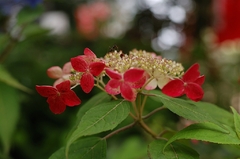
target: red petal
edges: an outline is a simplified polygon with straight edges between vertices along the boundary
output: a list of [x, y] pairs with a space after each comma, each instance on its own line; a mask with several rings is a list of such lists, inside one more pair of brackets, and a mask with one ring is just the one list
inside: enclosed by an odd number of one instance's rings
[[70, 82], [71, 81], [67, 80], [62, 82], [57, 85], [56, 86], [57, 90], [61, 93], [68, 92], [70, 89]]
[[204, 94], [203, 90], [202, 90], [201, 86], [195, 83], [188, 83], [185, 87], [185, 92], [187, 96], [187, 97], [194, 101], [198, 101], [202, 99]]
[[116, 95], [120, 93], [120, 86], [121, 82], [118, 80], [112, 79], [109, 81], [108, 82], [105, 87], [106, 92], [112, 95]]
[[56, 87], [56, 85], [61, 84], [59, 83], [66, 81], [62, 78], [57, 79], [54, 83], [53, 86]]
[[130, 69], [125, 72], [123, 76], [124, 80], [125, 81], [130, 82], [134, 83], [132, 82], [136, 82], [142, 78], [145, 72], [145, 71], [141, 69], [133, 68], [134, 69]]
[[122, 79], [122, 75], [119, 73], [110, 69], [106, 69], [106, 73], [110, 78], [118, 80]]
[[95, 76], [97, 76], [104, 70], [105, 66], [105, 64], [101, 62], [94, 62], [92, 63], [91, 63], [89, 67], [90, 69], [91, 74]]
[[205, 80], [205, 76], [203, 75], [199, 77], [193, 82], [198, 84], [201, 85], [203, 84]]
[[92, 89], [94, 86], [94, 76], [93, 78], [92, 74], [88, 73], [84, 73], [81, 78], [80, 83], [80, 85], [82, 89], [85, 93], [89, 93]]
[[86, 72], [87, 68], [88, 70], [88, 65], [86, 61], [82, 58], [80, 56], [76, 56], [78, 57], [71, 58], [71, 62], [72, 66], [76, 71], [81, 72]]
[[47, 101], [49, 105], [50, 110], [55, 114], [60, 114], [65, 111], [66, 107], [66, 106], [61, 99], [60, 96], [56, 96], [52, 97], [49, 97]]
[[176, 80], [173, 80], [169, 82], [162, 88], [162, 92], [167, 95], [173, 97], [178, 97], [184, 94], [184, 82], [178, 79], [174, 79]]
[[200, 72], [198, 71], [199, 67], [199, 64], [196, 63], [190, 67], [185, 73], [182, 78], [184, 82], [193, 82], [200, 76]]
[[75, 106], [81, 104], [81, 101], [75, 93], [74, 91], [70, 90], [68, 92], [61, 94], [61, 98], [67, 106]]
[[136, 92], [134, 92], [134, 91], [129, 84], [125, 83], [122, 83], [120, 87], [121, 92], [121, 96], [125, 99], [129, 101], [135, 101], [136, 97]]
[[57, 89], [51, 86], [40, 86], [36, 85], [36, 89], [39, 94], [44, 97], [48, 97], [53, 96], [57, 94]]
[[84, 51], [84, 55], [85, 55], [93, 59], [97, 57], [96, 56], [89, 48], [85, 48]]

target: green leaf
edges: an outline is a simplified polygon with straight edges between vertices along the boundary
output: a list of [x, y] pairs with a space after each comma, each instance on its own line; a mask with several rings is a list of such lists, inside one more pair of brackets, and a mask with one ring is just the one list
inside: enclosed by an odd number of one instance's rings
[[179, 143], [174, 143], [169, 146], [163, 151], [164, 145], [168, 142], [164, 140], [156, 140], [149, 144], [148, 150], [149, 158], [152, 159], [199, 159], [199, 154], [194, 150], [189, 147]]
[[32, 25], [28, 24], [30, 25], [25, 26], [23, 30], [22, 35], [25, 35], [23, 36], [27, 38], [25, 39], [31, 39], [36, 36], [43, 35], [50, 32], [48, 31], [50, 30], [40, 27], [42, 26], [40, 26], [36, 24], [30, 24]]
[[219, 122], [224, 124], [225, 125], [231, 126], [234, 127], [233, 117], [232, 113], [228, 112], [228, 111], [221, 108], [213, 104], [205, 102], [192, 102], [194, 105], [204, 110], [215, 120], [219, 121]]
[[17, 15], [17, 21], [19, 25], [33, 22], [35, 20], [40, 17], [43, 12], [43, 7], [39, 6], [38, 6], [34, 8], [29, 7], [25, 7], [22, 9], [20, 11]]
[[4, 155], [7, 155], [8, 151], [9, 152], [11, 140], [13, 133], [15, 129], [16, 125], [19, 115], [19, 103], [17, 90], [1, 82], [0, 83], [0, 139], [3, 146], [3, 151]]
[[94, 96], [89, 100], [82, 106], [81, 107], [78, 112], [77, 115], [78, 118], [82, 118], [83, 115], [90, 109], [104, 102], [106, 102], [110, 101], [111, 97], [106, 93], [105, 92], [101, 92]]
[[[106, 152], [107, 146], [106, 141], [96, 137], [93, 137], [89, 138], [84, 138], [77, 141], [73, 143], [70, 147], [69, 152], [68, 159], [106, 159]], [[48, 159], [66, 159], [65, 152], [65, 148], [63, 147], [50, 156], [50, 158]]]
[[236, 110], [232, 107], [231, 108], [233, 113], [234, 119], [234, 127], [238, 137], [240, 140], [240, 116]]
[[178, 132], [171, 138], [169, 140], [165, 146], [164, 148], [171, 143], [176, 140], [183, 139], [194, 139], [198, 140], [211, 142], [219, 144], [240, 144], [240, 141], [236, 133], [231, 127], [227, 126], [226, 127], [228, 131], [228, 133], [223, 133], [220, 127], [212, 123], [196, 123], [198, 124], [193, 124]]
[[21, 90], [26, 92], [29, 93], [31, 92], [31, 90], [21, 84], [14, 78], [9, 74], [7, 70], [5, 70], [5, 69], [1, 64], [0, 66], [0, 82], [2, 82], [6, 84], [8, 84], [8, 85]]
[[68, 150], [71, 143], [72, 143], [79, 138], [84, 136], [96, 134], [102, 132], [113, 129], [120, 123], [129, 115], [130, 109], [130, 103], [122, 100], [123, 101], [113, 101], [105, 103], [102, 103], [86, 112], [85, 114], [82, 118], [77, 128], [70, 137], [67, 143], [66, 150], [66, 155], [68, 152]]
[[102, 93], [99, 93], [94, 96], [83, 105], [82, 105], [77, 114], [77, 118], [75, 126], [73, 126], [69, 133], [68, 137], [67, 137], [68, 139], [70, 134], [71, 135], [75, 129], [76, 129], [80, 122], [83, 115], [90, 109], [102, 103], [110, 101], [111, 97], [106, 93], [104, 92], [100, 92]]
[[173, 98], [165, 95], [160, 92], [161, 91], [153, 90], [155, 91], [151, 91], [151, 95], [155, 95], [150, 97], [155, 100], [163, 103], [165, 107], [166, 107], [171, 111], [187, 119], [199, 122], [211, 122], [221, 127], [223, 132], [226, 132], [226, 129], [221, 123], [214, 119], [212, 117], [209, 113], [210, 112], [205, 111], [204, 108], [200, 107], [199, 105], [195, 105], [193, 102], [185, 100], [178, 98]]

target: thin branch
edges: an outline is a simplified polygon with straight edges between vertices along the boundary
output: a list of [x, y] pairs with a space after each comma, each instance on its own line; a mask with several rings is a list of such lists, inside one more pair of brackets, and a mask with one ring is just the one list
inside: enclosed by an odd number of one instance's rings
[[149, 78], [147, 82], [143, 85], [141, 90], [144, 89], [145, 89], [145, 87], [155, 78], [153, 76]]
[[164, 130], [160, 133], [159, 133], [158, 137], [160, 137], [167, 133], [168, 131], [169, 130]]
[[[95, 86], [104, 92], [106, 92], [107, 93], [104, 88], [103, 88], [99, 85], [98, 84], [94, 84], [94, 86]], [[119, 99], [115, 96], [110, 94], [114, 100], [118, 100]]]
[[5, 48], [0, 55], [0, 63], [4, 63], [3, 62], [10, 53], [16, 44], [16, 42], [12, 41], [9, 42], [9, 43]]
[[121, 128], [114, 131], [102, 138], [103, 139], [107, 139], [116, 134], [120, 132], [128, 129], [134, 126], [137, 122], [138, 121], [134, 121], [134, 122]]
[[173, 132], [173, 133], [177, 132], [168, 128], [166, 128], [166, 129], [159, 133], [158, 136], [159, 137], [161, 137], [165, 134], [169, 132]]
[[143, 121], [144, 120], [140, 120], [139, 123], [142, 128], [153, 137], [153, 138], [158, 139], [158, 135], [153, 132]]
[[131, 112], [128, 114], [135, 120], [139, 119]]
[[154, 110], [148, 114], [142, 117], [142, 119], [147, 119], [148, 118], [157, 112], [161, 110], [162, 110], [167, 108], [163, 106], [161, 107], [160, 107]]

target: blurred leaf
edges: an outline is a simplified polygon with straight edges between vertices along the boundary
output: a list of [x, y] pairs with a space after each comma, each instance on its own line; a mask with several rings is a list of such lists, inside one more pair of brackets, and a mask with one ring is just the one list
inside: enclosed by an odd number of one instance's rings
[[0, 48], [0, 56], [2, 52], [4, 49], [5, 49], [8, 44], [9, 44], [10, 40], [9, 36], [6, 34], [0, 34], [0, 45], [1, 43]]
[[19, 115], [19, 103], [17, 90], [9, 86], [4, 83], [0, 82], [0, 137], [3, 147], [3, 151], [5, 155], [7, 154], [10, 148], [11, 138], [15, 129], [16, 125]]
[[163, 103], [165, 107], [166, 107], [171, 111], [174, 113], [178, 114], [180, 116], [184, 117], [184, 118], [199, 122], [211, 122], [221, 127], [223, 132], [226, 132], [226, 128], [219, 122], [213, 118], [212, 117], [210, 114], [201, 107], [199, 105], [195, 105], [193, 102], [189, 102], [186, 100], [181, 99], [177, 98], [173, 98], [165, 95], [159, 91], [155, 90], [150, 92], [152, 93], [151, 94], [155, 96], [150, 96], [151, 98], [155, 100]]
[[143, 142], [141, 138], [139, 137], [128, 137], [125, 142], [123, 142], [121, 146], [118, 145], [120, 144], [116, 145], [120, 147], [114, 148], [116, 149], [115, 150], [113, 149], [111, 153], [111, 148], [108, 152], [108, 159], [138, 159], [143, 158], [147, 156], [147, 144]]
[[239, 145], [240, 143], [240, 141], [236, 133], [231, 127], [227, 126], [229, 132], [227, 133], [223, 133], [220, 127], [212, 123], [196, 123], [198, 124], [193, 124], [178, 132], [171, 138], [169, 140], [165, 146], [164, 148], [174, 141], [176, 140], [183, 139], [194, 139], [198, 140], [211, 142], [219, 144], [234, 144]]
[[120, 123], [129, 115], [130, 109], [130, 103], [122, 100], [123, 101], [113, 101], [105, 103], [102, 103], [86, 112], [84, 116], [82, 118], [77, 128], [70, 137], [67, 143], [66, 150], [66, 155], [68, 152], [69, 146], [76, 140], [81, 137], [84, 136], [96, 134], [102, 132], [113, 129]]
[[[89, 158], [96, 159], [106, 159], [106, 148], [107, 146], [106, 141], [96, 137], [91, 137], [93, 138], [84, 138], [77, 141], [71, 145], [69, 150], [68, 159], [91, 159]], [[66, 159], [65, 152], [65, 148], [61, 148], [53, 154], [51, 155], [49, 159]]]
[[40, 26], [36, 24], [31, 24], [26, 26], [25, 26], [23, 30], [22, 35], [28, 39], [28, 38], [32, 38], [36, 36], [43, 35], [49, 32], [49, 30], [47, 29], [45, 29]]
[[1, 64], [0, 67], [0, 82], [2, 82], [9, 85], [9, 86], [19, 89], [28, 93], [32, 92], [31, 91], [31, 90], [21, 84], [14, 78], [9, 74], [7, 70], [5, 70], [5, 69]]
[[20, 23], [20, 25], [33, 22], [35, 20], [40, 17], [43, 12], [43, 8], [40, 6], [38, 6], [33, 8], [29, 7], [25, 7], [22, 9], [20, 11], [17, 15], [17, 21], [19, 25]]
[[149, 158], [152, 159], [199, 159], [199, 155], [196, 151], [191, 148], [179, 143], [173, 143], [169, 146], [163, 151], [164, 145], [168, 142], [164, 140], [156, 140], [149, 144], [148, 150]]
[[234, 127], [238, 137], [240, 140], [240, 116], [236, 110], [232, 107], [231, 108], [233, 113], [234, 119]]

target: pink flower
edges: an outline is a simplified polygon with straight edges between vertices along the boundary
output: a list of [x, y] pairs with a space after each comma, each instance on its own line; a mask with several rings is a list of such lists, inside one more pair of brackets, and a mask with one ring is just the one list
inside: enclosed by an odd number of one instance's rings
[[85, 93], [89, 93], [92, 89], [94, 86], [94, 76], [98, 76], [104, 69], [105, 68], [105, 64], [103, 62], [99, 61], [98, 60], [96, 56], [90, 49], [86, 48], [84, 51], [84, 55], [79, 56], [72, 58], [71, 57], [71, 62], [72, 66], [76, 71], [81, 72], [83, 73], [80, 80], [80, 85]]
[[198, 71], [199, 67], [199, 64], [194, 64], [188, 69], [182, 77], [182, 79], [176, 79], [172, 80], [163, 87], [162, 90], [163, 93], [172, 97], [178, 97], [185, 94], [187, 95], [187, 97], [194, 101], [198, 101], [201, 100], [204, 94], [204, 93], [201, 87], [205, 79], [205, 77], [204, 75], [200, 76], [200, 72]]
[[75, 14], [76, 24], [77, 29], [81, 35], [90, 40], [92, 40], [98, 37], [99, 36], [101, 27], [103, 22], [105, 22], [110, 16], [110, 12], [111, 14], [110, 8], [108, 4], [104, 2], [93, 2], [95, 3], [88, 4], [84, 4], [77, 7], [74, 14]]
[[[63, 68], [58, 67], [60, 66], [54, 66], [50, 67], [47, 71], [47, 75], [51, 78], [54, 79], [58, 79], [54, 82], [53, 86], [55, 86], [60, 83], [66, 80], [69, 80], [70, 75], [71, 77], [71, 72], [72, 66], [70, 62], [67, 62], [63, 67]], [[72, 86], [73, 85], [76, 84], [72, 81], [70, 81]]]
[[107, 93], [114, 95], [120, 94], [121, 92], [121, 96], [125, 99], [130, 101], [134, 101], [136, 99], [136, 95], [137, 93], [135, 89], [140, 88], [143, 86], [146, 81], [145, 71], [141, 69], [134, 68], [126, 71], [123, 75], [115, 71], [108, 69], [106, 69], [106, 74], [111, 78], [107, 84], [106, 85], [105, 89]]
[[81, 101], [77, 96], [74, 91], [73, 92], [70, 88], [70, 81], [67, 80], [57, 85], [55, 86], [57, 87], [49, 86], [36, 86], [36, 89], [39, 94], [44, 97], [47, 97], [47, 102], [51, 111], [56, 114], [60, 114], [65, 111], [66, 107], [66, 105], [71, 107], [74, 106], [78, 105], [82, 102]]

